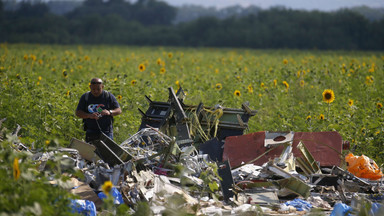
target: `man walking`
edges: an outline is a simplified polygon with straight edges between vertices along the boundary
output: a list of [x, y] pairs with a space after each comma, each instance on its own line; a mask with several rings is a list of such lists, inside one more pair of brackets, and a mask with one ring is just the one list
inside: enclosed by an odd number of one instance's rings
[[102, 132], [110, 138], [113, 139], [113, 117], [122, 113], [121, 109], [118, 102], [113, 94], [109, 92], [104, 90], [103, 81], [99, 78], [92, 78], [90, 86], [90, 91], [82, 95], [80, 99], [75, 113], [77, 117], [82, 118], [84, 122], [84, 129], [86, 132], [86, 142], [90, 142], [100, 137]]

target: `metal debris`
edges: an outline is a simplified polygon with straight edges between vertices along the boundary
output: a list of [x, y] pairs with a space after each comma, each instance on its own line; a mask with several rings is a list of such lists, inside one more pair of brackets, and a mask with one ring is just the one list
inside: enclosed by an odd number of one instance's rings
[[125, 205], [130, 206], [133, 212], [140, 202], [147, 202], [153, 215], [162, 215], [171, 210], [176, 211], [182, 210], [189, 214], [206, 215], [241, 214], [247, 212], [256, 212], [262, 214], [304, 214], [315, 209], [329, 214], [338, 203], [342, 203], [357, 211], [362, 205], [355, 204], [361, 201], [375, 203], [383, 192], [384, 188], [381, 180], [371, 180], [359, 178], [344, 169], [340, 157], [344, 142], [338, 132], [256, 132], [243, 135], [249, 119], [257, 113], [245, 102], [240, 109], [225, 108], [219, 105], [212, 107], [206, 107], [201, 103], [197, 106], [184, 105], [184, 96], [181, 87], [176, 93], [169, 87], [169, 100], [165, 102], [156, 102], [146, 97], [150, 106], [145, 112], [140, 110], [142, 122], [137, 133], [129, 137], [119, 145], [104, 135], [94, 142], [89, 143], [73, 138], [67, 148], [58, 148], [49, 152], [31, 151], [21, 143], [14, 141], [14, 150], [28, 152], [35, 161], [40, 171], [50, 169], [47, 162], [51, 160], [58, 162], [63, 173], [73, 169], [83, 172], [83, 180], [72, 175], [70, 191], [85, 200], [94, 202], [99, 211], [102, 207], [102, 201], [96, 195], [105, 181], [111, 181], [122, 197]]

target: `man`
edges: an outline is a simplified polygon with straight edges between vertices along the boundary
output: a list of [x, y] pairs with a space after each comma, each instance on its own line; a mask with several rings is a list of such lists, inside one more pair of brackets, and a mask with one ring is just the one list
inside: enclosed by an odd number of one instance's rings
[[119, 115], [122, 111], [115, 97], [112, 93], [103, 90], [104, 88], [103, 81], [99, 78], [92, 78], [90, 86], [90, 91], [82, 95], [79, 102], [75, 113], [78, 117], [83, 119], [84, 123], [84, 129], [86, 132], [86, 142], [90, 142], [99, 138], [101, 133], [102, 132], [113, 140], [113, 116]]

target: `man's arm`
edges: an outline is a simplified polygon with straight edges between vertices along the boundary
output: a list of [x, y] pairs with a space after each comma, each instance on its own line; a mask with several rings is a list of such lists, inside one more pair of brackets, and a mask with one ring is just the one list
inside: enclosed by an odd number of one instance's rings
[[110, 94], [111, 99], [110, 104], [111, 102], [110, 107], [114, 109], [109, 110], [109, 113], [108, 114], [112, 116], [120, 115], [122, 112], [122, 111], [118, 102], [116, 98], [113, 94]]
[[119, 107], [117, 108], [116, 108], [112, 110], [109, 111], [111, 116], [113, 116], [120, 115], [122, 112], [121, 108]]

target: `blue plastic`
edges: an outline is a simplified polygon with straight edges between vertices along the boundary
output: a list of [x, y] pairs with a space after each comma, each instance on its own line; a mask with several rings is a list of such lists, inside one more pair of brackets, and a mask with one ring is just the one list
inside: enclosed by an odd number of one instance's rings
[[383, 210], [383, 205], [378, 203], [372, 203], [372, 205], [371, 209], [369, 213], [370, 216], [380, 216], [378, 215], [382, 213], [384, 209]]
[[[118, 188], [113, 187], [111, 191], [110, 192], [112, 195], [114, 199], [114, 204], [120, 205], [120, 204], [124, 203], [121, 193], [116, 189]], [[107, 198], [106, 194], [102, 193], [104, 192], [99, 192], [101, 193], [98, 193], [98, 197], [103, 200], [103, 199]]]
[[93, 201], [85, 200], [80, 200], [76, 199], [76, 200], [71, 199], [71, 201], [70, 206], [72, 210], [71, 212], [74, 213], [79, 213], [86, 216], [96, 216], [96, 209], [95, 205]]
[[352, 208], [349, 206], [343, 203], [338, 203], [334, 205], [334, 208], [330, 216], [351, 216], [351, 214], [347, 212], [352, 211]]
[[309, 203], [301, 199], [297, 198], [291, 201], [288, 201], [284, 204], [288, 206], [288, 205], [293, 206], [299, 211], [309, 211], [312, 207], [313, 206]]

